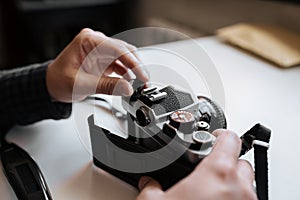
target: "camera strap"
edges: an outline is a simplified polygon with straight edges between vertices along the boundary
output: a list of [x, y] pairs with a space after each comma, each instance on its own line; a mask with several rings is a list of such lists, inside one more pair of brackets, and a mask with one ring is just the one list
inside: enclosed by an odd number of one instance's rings
[[26, 151], [14, 143], [10, 143], [6, 142], [4, 138], [1, 138], [0, 156], [4, 172], [8, 180], [18, 199], [23, 200], [28, 200], [26, 199], [35, 200], [53, 200], [49, 189], [46, 183], [46, 181], [42, 173], [37, 164]]
[[252, 148], [254, 148], [254, 162], [256, 187], [257, 195], [259, 200], [268, 200], [268, 156], [267, 156], [269, 145], [271, 134], [271, 130], [260, 124], [257, 124], [254, 126], [241, 137], [242, 143], [241, 155], [243, 155]]
[[259, 200], [268, 200], [268, 160], [267, 151], [269, 147], [269, 143], [258, 140], [254, 140], [253, 143], [254, 152], [255, 172], [255, 176], [257, 195]]

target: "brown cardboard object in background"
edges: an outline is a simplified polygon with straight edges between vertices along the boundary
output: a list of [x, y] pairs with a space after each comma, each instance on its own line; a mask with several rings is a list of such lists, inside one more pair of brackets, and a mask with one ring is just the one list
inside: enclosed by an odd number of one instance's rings
[[300, 64], [300, 34], [295, 33], [280, 27], [268, 25], [240, 23], [238, 24], [223, 28], [217, 30], [217, 36], [225, 41], [249, 51], [262, 57], [276, 64], [281, 67], [287, 68]]

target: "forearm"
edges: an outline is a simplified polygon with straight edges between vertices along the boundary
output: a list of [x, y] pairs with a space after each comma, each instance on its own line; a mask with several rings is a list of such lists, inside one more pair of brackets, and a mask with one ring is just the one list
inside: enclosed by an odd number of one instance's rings
[[[71, 104], [65, 103], [58, 103], [52, 102], [71, 102], [83, 100], [89, 95], [97, 93], [120, 95], [130, 95], [133, 91], [131, 84], [127, 80], [132, 78], [128, 72], [133, 72], [136, 78], [144, 82], [149, 81], [149, 78], [142, 68], [139, 60], [135, 53], [135, 47], [120, 40], [110, 38], [99, 32], [88, 29], [83, 29], [72, 41], [55, 59], [51, 64], [46, 63], [8, 71], [0, 71], [0, 138], [7, 129], [16, 124], [24, 125], [45, 119], [58, 119], [67, 118], [71, 112]], [[123, 77], [122, 78], [110, 77], [113, 72]], [[77, 89], [74, 93], [73, 87]]]
[[46, 84], [46, 74], [48, 63], [43, 63], [21, 68], [0, 72], [0, 90], [1, 94], [0, 99], [0, 107], [1, 131], [6, 130], [16, 124], [24, 125], [33, 123], [45, 119], [60, 119], [69, 117], [71, 110], [71, 104], [52, 102], [51, 98], [48, 92]]

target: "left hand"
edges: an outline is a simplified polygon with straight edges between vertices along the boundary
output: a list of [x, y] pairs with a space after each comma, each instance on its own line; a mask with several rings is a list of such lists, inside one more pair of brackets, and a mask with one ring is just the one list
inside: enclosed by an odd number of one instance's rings
[[210, 155], [207, 156], [196, 168], [192, 173], [165, 192], [162, 189], [158, 182], [149, 177], [143, 177], [140, 179], [139, 186], [141, 192], [137, 198], [137, 200], [153, 200], [151, 199], [160, 200], [209, 200], [239, 200], [243, 199], [248, 200], [258, 200], [253, 188], [254, 174], [251, 166], [247, 161], [238, 159], [241, 148], [241, 141], [235, 133], [227, 130], [216, 130], [213, 134], [218, 136], [216, 142]]
[[[54, 101], [69, 102], [83, 100], [86, 96], [97, 93], [120, 95], [129, 96], [133, 91], [132, 87], [127, 80], [131, 78], [128, 72], [132, 71], [136, 77], [142, 81], [147, 82], [148, 78], [146, 72], [141, 68], [141, 64], [135, 53], [135, 47], [123, 41], [107, 37], [102, 33], [94, 31], [90, 29], [83, 29], [73, 40], [48, 67], [46, 77], [46, 82], [48, 91]], [[122, 77], [122, 78], [111, 77], [110, 74], [114, 72]]]

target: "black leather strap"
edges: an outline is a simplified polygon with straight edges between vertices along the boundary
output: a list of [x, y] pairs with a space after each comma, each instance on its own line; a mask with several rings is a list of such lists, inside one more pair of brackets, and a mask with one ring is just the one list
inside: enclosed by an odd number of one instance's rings
[[10, 184], [16, 195], [19, 200], [52, 200], [52, 197], [50, 193], [49, 189], [43, 176], [41, 171], [36, 163], [30, 156], [27, 152], [15, 144], [13, 143], [8, 143], [3, 139], [1, 143], [0, 154], [1, 160], [3, 167], [4, 172]]
[[241, 155], [243, 155], [253, 147], [254, 149], [255, 174], [256, 187], [258, 199], [261, 200], [268, 200], [268, 161], [267, 152], [269, 145], [271, 134], [271, 130], [260, 124], [257, 124], [254, 126], [241, 137], [242, 143]]
[[267, 151], [268, 151], [271, 134], [271, 130], [259, 124], [258, 129], [256, 129], [255, 137], [253, 141], [252, 140], [252, 144], [254, 148], [254, 152], [255, 172], [255, 179], [256, 183], [257, 195], [259, 200], [268, 200], [268, 162]]
[[255, 171], [255, 177], [256, 183], [257, 195], [259, 200], [268, 200], [268, 161], [267, 152], [268, 148], [264, 146], [260, 146], [260, 145], [255, 144], [253, 145], [254, 149], [254, 153]]

